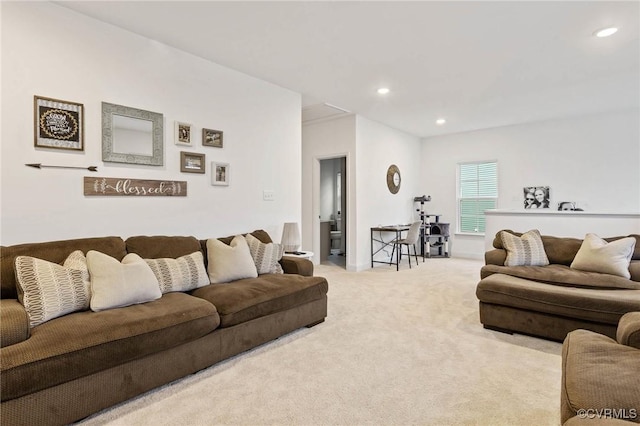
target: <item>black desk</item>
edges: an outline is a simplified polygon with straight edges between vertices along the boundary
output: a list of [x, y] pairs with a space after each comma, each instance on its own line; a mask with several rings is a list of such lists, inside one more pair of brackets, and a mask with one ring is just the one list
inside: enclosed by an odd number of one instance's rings
[[[389, 246], [394, 246], [395, 250], [394, 242], [399, 239], [401, 239], [402, 232], [409, 230], [410, 225], [392, 225], [388, 226], [371, 227], [371, 267], [373, 268], [375, 263], [383, 263], [391, 265], [393, 260], [393, 249], [389, 261], [382, 261], [374, 260], [375, 255]], [[393, 234], [393, 238], [387, 241], [383, 240], [383, 233]], [[400, 256], [396, 252], [396, 264], [397, 272], [399, 269], [399, 260]], [[374, 242], [380, 243], [381, 245], [378, 249], [374, 251]], [[374, 232], [379, 232], [379, 238], [375, 238]]]

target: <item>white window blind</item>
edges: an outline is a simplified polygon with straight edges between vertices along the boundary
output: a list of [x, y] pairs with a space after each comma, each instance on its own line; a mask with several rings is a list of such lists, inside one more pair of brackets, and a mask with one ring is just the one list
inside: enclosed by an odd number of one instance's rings
[[488, 209], [495, 209], [497, 206], [498, 190], [497, 185], [497, 162], [479, 162], [477, 163], [467, 163], [459, 164], [458, 171], [458, 226], [459, 232], [466, 233], [476, 233], [483, 234], [485, 230], [485, 222], [484, 211]]

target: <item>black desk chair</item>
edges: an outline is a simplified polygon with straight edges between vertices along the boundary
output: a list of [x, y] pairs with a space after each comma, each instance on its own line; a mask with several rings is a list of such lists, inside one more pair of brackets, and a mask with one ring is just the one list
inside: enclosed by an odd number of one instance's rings
[[396, 260], [397, 271], [399, 268], [399, 264], [401, 260], [402, 256], [402, 247], [407, 245], [407, 252], [409, 259], [409, 266], [411, 269], [411, 260], [410, 247], [413, 246], [416, 265], [418, 265], [417, 251], [416, 246], [420, 233], [422, 222], [418, 221], [411, 224], [407, 233], [406, 237], [403, 239], [398, 239], [394, 241], [394, 247], [391, 258], [393, 258], [393, 251], [398, 250], [397, 255], [397, 262]]

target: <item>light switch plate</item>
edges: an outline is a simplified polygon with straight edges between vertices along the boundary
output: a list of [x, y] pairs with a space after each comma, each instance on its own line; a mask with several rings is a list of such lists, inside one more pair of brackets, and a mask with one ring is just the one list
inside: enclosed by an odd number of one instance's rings
[[263, 193], [263, 200], [266, 201], [274, 201], [275, 199], [275, 194], [273, 190], [264, 190]]

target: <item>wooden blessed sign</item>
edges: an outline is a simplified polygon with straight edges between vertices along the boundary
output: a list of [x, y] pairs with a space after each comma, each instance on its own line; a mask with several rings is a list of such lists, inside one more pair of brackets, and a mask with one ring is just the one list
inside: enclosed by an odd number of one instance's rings
[[118, 178], [93, 177], [84, 177], [84, 195], [91, 196], [187, 196], [187, 181], [182, 181], [142, 180], [140, 179]]

